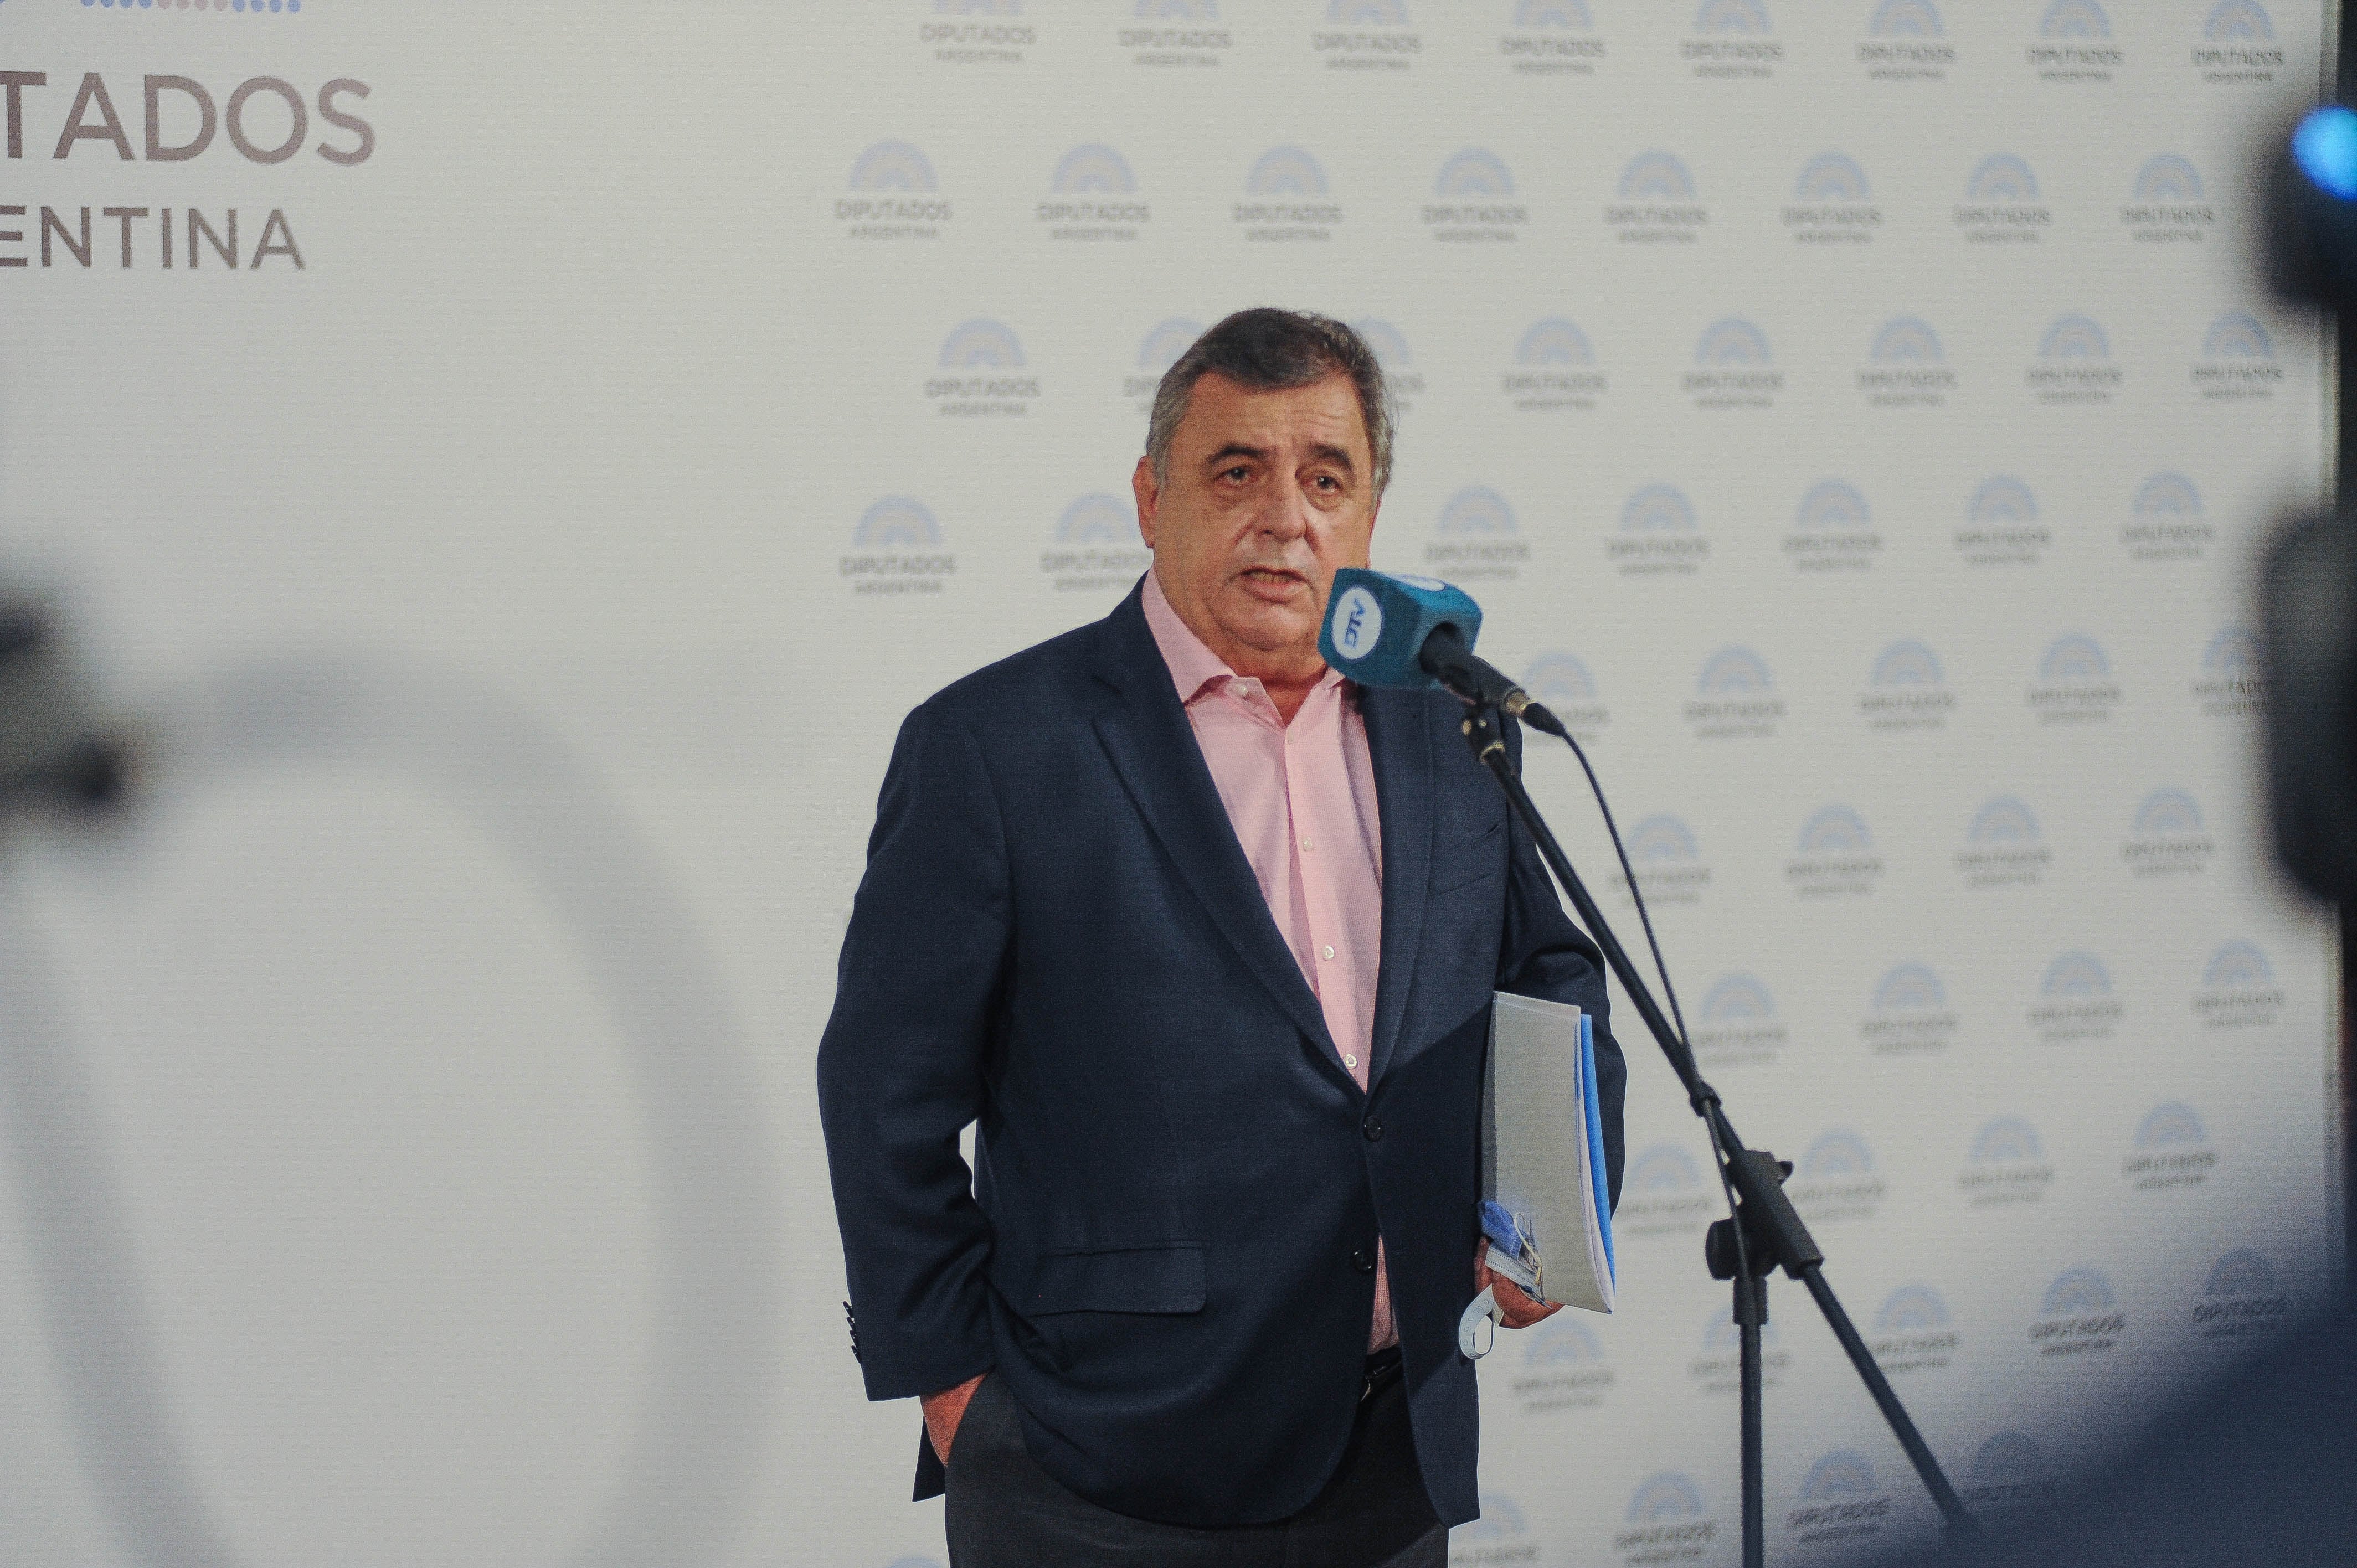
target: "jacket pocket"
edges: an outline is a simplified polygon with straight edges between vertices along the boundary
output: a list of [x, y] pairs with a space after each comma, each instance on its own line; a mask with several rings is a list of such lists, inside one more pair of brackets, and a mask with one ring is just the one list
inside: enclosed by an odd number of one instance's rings
[[1435, 845], [1428, 895], [1433, 897], [1486, 879], [1503, 868], [1503, 856], [1497, 853], [1496, 842], [1502, 820], [1495, 818], [1474, 832]]
[[1187, 1314], [1201, 1311], [1206, 1302], [1205, 1269], [1201, 1247], [1192, 1243], [1110, 1250], [1057, 1252], [1044, 1255], [1033, 1270], [1029, 1286], [1018, 1302], [1023, 1314], [1034, 1317], [1077, 1312]]

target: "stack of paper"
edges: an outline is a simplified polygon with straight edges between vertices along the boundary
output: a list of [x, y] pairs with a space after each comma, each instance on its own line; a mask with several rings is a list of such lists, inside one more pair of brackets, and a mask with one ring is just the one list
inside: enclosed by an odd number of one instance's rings
[[1482, 1165], [1485, 1230], [1492, 1237], [1488, 1266], [1537, 1298], [1609, 1314], [1615, 1304], [1615, 1276], [1609, 1188], [1596, 1085], [1592, 1023], [1574, 1005], [1499, 993], [1493, 998], [1491, 1036], [1484, 1097]]

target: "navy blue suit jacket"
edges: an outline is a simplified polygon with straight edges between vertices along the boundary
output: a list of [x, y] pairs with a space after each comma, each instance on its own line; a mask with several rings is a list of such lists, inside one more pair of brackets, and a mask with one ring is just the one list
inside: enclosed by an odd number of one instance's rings
[[[1480, 1100], [1492, 989], [1575, 1003], [1593, 1015], [1609, 1178], [1620, 1188], [1624, 1062], [1608, 1030], [1600, 955], [1564, 913], [1528, 838], [1460, 738], [1458, 704], [1442, 694], [1368, 690], [1361, 693], [1380, 809], [1383, 885], [1381, 955], [1368, 1090], [1343, 1068], [1315, 997], [1271, 918], [1134, 591], [1110, 616], [956, 682], [908, 717], [891, 758], [818, 1062], [820, 1097], [866, 1388], [874, 1400], [924, 1395], [994, 1370], [1021, 1406], [1027, 1446], [1051, 1476], [1080, 1495], [1134, 1517], [1203, 1527], [1279, 1520], [1308, 1505], [1340, 1464], [1361, 1384], [1378, 1234], [1385, 1244], [1421, 1469], [1443, 1522], [1476, 1518], [1476, 1376], [1456, 1346], [1456, 1319], [1473, 1294]], [[918, 1496], [939, 1490], [940, 1469], [921, 1443]], [[978, 1122], [971, 1187], [958, 1137]]]

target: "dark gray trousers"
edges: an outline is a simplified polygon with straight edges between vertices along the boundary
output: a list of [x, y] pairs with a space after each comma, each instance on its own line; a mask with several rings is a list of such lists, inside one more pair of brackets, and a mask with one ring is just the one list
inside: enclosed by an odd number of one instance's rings
[[1303, 1512], [1275, 1524], [1200, 1529], [1136, 1520], [1093, 1504], [1063, 1487], [1038, 1465], [1024, 1444], [1016, 1403], [995, 1375], [979, 1386], [952, 1440], [946, 1480], [945, 1521], [951, 1568], [1446, 1568], [1448, 1535], [1432, 1509], [1415, 1457], [1405, 1384], [1395, 1375], [1361, 1401], [1347, 1453], [1335, 1477]]

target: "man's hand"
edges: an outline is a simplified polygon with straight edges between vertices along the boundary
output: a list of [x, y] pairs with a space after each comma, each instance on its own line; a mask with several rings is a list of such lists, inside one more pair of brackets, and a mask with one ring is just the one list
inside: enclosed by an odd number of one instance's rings
[[967, 1407], [983, 1377], [977, 1376], [952, 1388], [922, 1397], [920, 1402], [930, 1441], [938, 1458], [946, 1466], [953, 1440]]
[[1475, 1289], [1491, 1288], [1502, 1313], [1505, 1326], [1517, 1329], [1529, 1326], [1561, 1310], [1562, 1303], [1540, 1304], [1533, 1301], [1518, 1285], [1489, 1270], [1486, 1264], [1486, 1257], [1491, 1243], [1486, 1236], [1478, 1243], [1475, 1258]]

